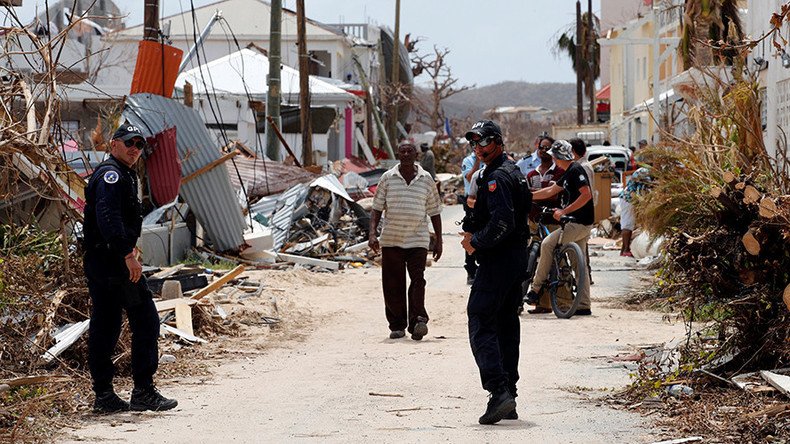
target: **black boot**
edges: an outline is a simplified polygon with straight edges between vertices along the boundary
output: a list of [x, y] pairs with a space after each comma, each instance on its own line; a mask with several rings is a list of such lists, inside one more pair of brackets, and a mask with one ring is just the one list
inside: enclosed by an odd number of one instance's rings
[[153, 385], [143, 388], [135, 388], [132, 392], [130, 403], [130, 408], [135, 411], [143, 411], [147, 410], [156, 411], [160, 411], [169, 410], [176, 407], [178, 404], [177, 400], [173, 399], [168, 399], [161, 395], [155, 387]]
[[[518, 420], [518, 415], [515, 407], [511, 412], [505, 415], [502, 419], [507, 420]], [[512, 388], [508, 390], [515, 401], [516, 395], [517, 397], [516, 393], [515, 388]]]
[[516, 408], [516, 403], [513, 397], [507, 389], [503, 388], [491, 393], [486, 412], [479, 419], [479, 423], [488, 425], [497, 423]]
[[111, 389], [100, 393], [96, 393], [94, 405], [93, 409], [94, 413], [113, 413], [126, 411], [130, 411], [130, 404], [122, 399]]

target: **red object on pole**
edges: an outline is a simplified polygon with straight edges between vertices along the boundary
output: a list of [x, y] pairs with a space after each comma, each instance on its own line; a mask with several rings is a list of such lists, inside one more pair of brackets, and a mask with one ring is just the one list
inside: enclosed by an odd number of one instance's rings
[[181, 49], [154, 41], [144, 40], [139, 42], [137, 60], [133, 77], [130, 94], [143, 93], [150, 93], [160, 95], [168, 98], [172, 96], [179, 67], [183, 54]]
[[145, 161], [150, 190], [155, 203], [159, 206], [172, 202], [178, 195], [181, 181], [182, 171], [176, 143], [176, 127], [165, 130], [146, 140], [153, 149], [153, 152]]

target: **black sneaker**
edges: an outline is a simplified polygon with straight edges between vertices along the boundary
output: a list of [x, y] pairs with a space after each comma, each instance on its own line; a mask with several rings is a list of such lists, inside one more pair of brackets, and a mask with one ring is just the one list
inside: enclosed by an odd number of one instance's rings
[[94, 413], [102, 414], [129, 411], [130, 409], [130, 404], [119, 397], [112, 389], [101, 393], [96, 393], [96, 396], [93, 408]]
[[580, 316], [588, 316], [592, 314], [591, 309], [577, 309], [574, 314]]
[[525, 297], [524, 302], [528, 304], [528, 305], [537, 306], [539, 302], [540, 297], [538, 293], [530, 289]]
[[419, 317], [413, 329], [411, 337], [412, 339], [417, 341], [421, 340], [424, 336], [428, 334], [428, 329], [427, 324], [424, 318]]
[[505, 420], [518, 420], [519, 417], [518, 416], [516, 409], [514, 408], [511, 412], [505, 415], [502, 419]]
[[516, 406], [515, 400], [508, 390], [504, 389], [491, 393], [490, 398], [488, 402], [486, 411], [479, 419], [479, 424], [489, 425], [497, 423], [510, 413], [515, 410]]
[[404, 330], [394, 330], [393, 332], [392, 330], [389, 336], [390, 339], [397, 339], [405, 337], [405, 333]]
[[156, 411], [163, 411], [175, 408], [178, 404], [177, 400], [164, 398], [153, 385], [145, 388], [135, 388], [132, 392], [130, 403], [131, 410], [138, 411], [143, 411], [147, 410]]

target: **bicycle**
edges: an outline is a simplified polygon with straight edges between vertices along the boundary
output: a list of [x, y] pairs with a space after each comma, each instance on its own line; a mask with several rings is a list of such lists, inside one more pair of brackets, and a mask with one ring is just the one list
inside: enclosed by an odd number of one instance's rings
[[[574, 242], [563, 244], [562, 239], [562, 231], [552, 259], [552, 266], [544, 288], [549, 288], [552, 309], [556, 317], [566, 319], [572, 317], [576, 311], [580, 302], [579, 290], [585, 285], [588, 278], [585, 256], [580, 247]], [[519, 310], [520, 315], [523, 311], [523, 306], [530, 285], [534, 278], [539, 260], [541, 243], [551, 233], [544, 222], [546, 217], [553, 221], [553, 210], [541, 206], [540, 215], [537, 222], [538, 227], [536, 240], [534, 237], [528, 248], [528, 255], [527, 276], [522, 285], [522, 292], [523, 300]], [[573, 216], [563, 216], [559, 222], [560, 230], [564, 230], [566, 224], [575, 220]]]

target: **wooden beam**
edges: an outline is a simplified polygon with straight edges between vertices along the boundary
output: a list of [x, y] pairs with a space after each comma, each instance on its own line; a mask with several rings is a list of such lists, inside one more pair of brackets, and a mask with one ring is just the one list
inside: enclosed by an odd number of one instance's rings
[[198, 176], [207, 172], [213, 169], [234, 157], [239, 154], [236, 150], [226, 154], [206, 165], [202, 167], [185, 177], [181, 179], [181, 184], [183, 185], [194, 179]]
[[221, 277], [191, 296], [191, 299], [198, 300], [211, 293], [217, 290], [234, 278], [240, 274], [245, 270], [245, 265], [240, 265], [235, 268], [231, 270]]
[[301, 168], [302, 165], [297, 157], [293, 152], [290, 147], [287, 143], [274, 120], [271, 116], [267, 116], [267, 119], [275, 133], [277, 137], [283, 145], [286, 150], [294, 159], [296, 166]]
[[189, 298], [182, 298], [178, 299], [173, 299], [169, 300], [157, 301], [155, 304], [157, 312], [162, 312], [172, 310], [174, 310], [178, 304], [183, 303], [189, 305], [193, 305], [197, 304], [197, 300]]
[[334, 261], [330, 261], [301, 256], [282, 253], [277, 253], [278, 258], [282, 261], [287, 262], [291, 262], [306, 265], [310, 265], [323, 267], [332, 270], [339, 270], [339, 263]]
[[178, 302], [175, 307], [176, 324], [176, 328], [189, 334], [194, 336], [192, 317], [192, 309], [190, 305], [183, 302]]
[[177, 265], [170, 267], [164, 269], [150, 276], [150, 279], [163, 279], [169, 277], [173, 275], [185, 267], [185, 264], [177, 264]]

